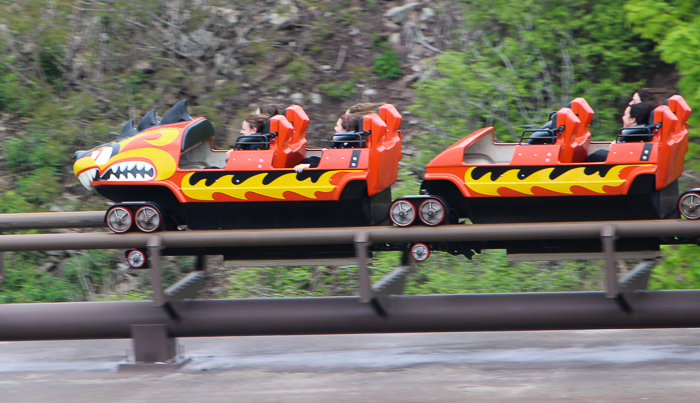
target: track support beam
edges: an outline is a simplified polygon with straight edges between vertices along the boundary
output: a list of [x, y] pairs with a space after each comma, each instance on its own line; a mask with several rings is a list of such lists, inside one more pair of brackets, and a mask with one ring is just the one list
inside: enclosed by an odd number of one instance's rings
[[616, 230], [614, 225], [607, 225], [601, 228], [601, 235], [602, 249], [604, 254], [605, 260], [604, 268], [606, 276], [606, 292], [605, 294], [607, 298], [618, 298], [621, 292], [621, 288], [618, 282], [618, 270], [615, 261], [615, 250]]

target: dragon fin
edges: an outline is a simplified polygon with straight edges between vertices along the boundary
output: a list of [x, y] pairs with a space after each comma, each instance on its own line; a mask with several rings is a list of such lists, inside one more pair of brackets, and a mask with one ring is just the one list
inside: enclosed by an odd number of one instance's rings
[[134, 119], [130, 120], [125, 124], [116, 140], [116, 141], [120, 141], [130, 137], [138, 133], [138, 131], [134, 126]]
[[165, 115], [159, 124], [163, 125], [193, 120], [189, 114], [187, 108], [187, 104], [186, 100], [182, 100], [172, 107]]
[[150, 128], [160, 125], [160, 123], [156, 117], [155, 110], [151, 110], [145, 115], [143, 117], [140, 121], [137, 127], [137, 132], [141, 132]]

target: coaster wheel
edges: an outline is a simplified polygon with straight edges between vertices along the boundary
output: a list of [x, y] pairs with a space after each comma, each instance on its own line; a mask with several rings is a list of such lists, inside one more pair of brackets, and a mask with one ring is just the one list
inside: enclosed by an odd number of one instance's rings
[[410, 254], [414, 261], [419, 262], [423, 262], [429, 258], [430, 254], [430, 249], [426, 244], [422, 243], [416, 243], [411, 246], [410, 250]]
[[161, 214], [158, 209], [152, 206], [147, 206], [142, 207], [138, 209], [135, 215], [135, 223], [138, 229], [143, 232], [147, 233], [155, 231], [161, 227], [162, 219]]
[[131, 211], [127, 208], [123, 206], [113, 206], [107, 211], [106, 216], [106, 223], [109, 229], [116, 233], [124, 233], [130, 230], [132, 226], [133, 222], [133, 215]]
[[135, 250], [129, 250], [126, 255], [128, 266], [134, 269], [139, 269], [147, 267], [147, 263], [148, 261], [146, 252], [142, 250], [137, 249]]
[[694, 191], [692, 192], [688, 192], [682, 195], [679, 200], [678, 204], [678, 208], [682, 216], [688, 219], [693, 220], [700, 218], [700, 193]]
[[424, 201], [420, 204], [419, 211], [419, 216], [421, 221], [425, 224], [429, 226], [435, 226], [440, 224], [444, 222], [446, 216], [445, 212], [446, 210], [444, 204], [440, 200], [433, 198], [429, 198]]
[[390, 207], [390, 218], [393, 223], [399, 227], [403, 227], [411, 225], [415, 221], [416, 215], [416, 211], [414, 205], [410, 202], [406, 200], [395, 200]]

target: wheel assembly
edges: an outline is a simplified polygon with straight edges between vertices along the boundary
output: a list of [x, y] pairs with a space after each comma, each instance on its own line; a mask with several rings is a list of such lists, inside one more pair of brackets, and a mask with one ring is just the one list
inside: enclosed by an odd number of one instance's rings
[[114, 206], [109, 209], [106, 214], [106, 223], [109, 229], [116, 233], [124, 233], [130, 230], [132, 226], [133, 222], [133, 218], [132, 214], [130, 210], [122, 206]]
[[688, 219], [694, 220], [700, 218], [700, 193], [696, 192], [687, 192], [680, 197], [678, 204], [678, 208], [682, 216]]
[[411, 246], [410, 251], [411, 257], [417, 262], [422, 262], [428, 259], [430, 255], [430, 249], [426, 244], [422, 243], [416, 243]]
[[127, 252], [126, 256], [128, 265], [132, 268], [136, 269], [147, 268], [147, 256], [146, 252], [142, 250], [137, 249], [135, 250], [131, 250]]
[[402, 227], [409, 226], [415, 221], [416, 213], [414, 205], [410, 202], [405, 200], [398, 200], [393, 202], [390, 208], [390, 217], [392, 222], [396, 225]]
[[135, 223], [139, 230], [143, 232], [152, 232], [160, 228], [162, 220], [160, 212], [156, 208], [152, 206], [145, 206], [138, 209], [135, 215]]
[[445, 207], [442, 202], [437, 199], [429, 198], [421, 203], [419, 210], [419, 216], [422, 222], [427, 225], [432, 226], [438, 225], [442, 223], [445, 219]]

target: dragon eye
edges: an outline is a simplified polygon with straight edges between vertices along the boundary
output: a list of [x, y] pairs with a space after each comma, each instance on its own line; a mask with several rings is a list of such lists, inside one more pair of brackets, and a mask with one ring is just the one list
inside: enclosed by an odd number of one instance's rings
[[[108, 162], [112, 155], [112, 148], [111, 146], [109, 147], [104, 147], [93, 152], [93, 155], [93, 157], [98, 165], [102, 165]], [[94, 154], [96, 152], [99, 154], [97, 155]]]

